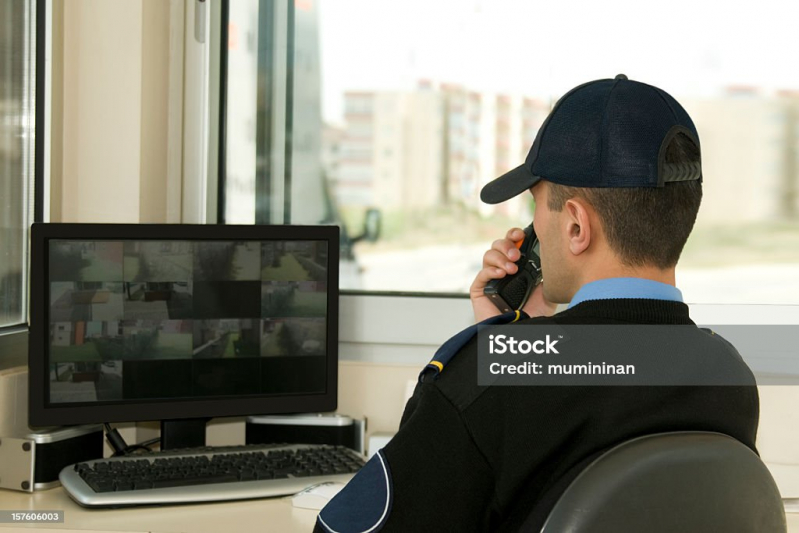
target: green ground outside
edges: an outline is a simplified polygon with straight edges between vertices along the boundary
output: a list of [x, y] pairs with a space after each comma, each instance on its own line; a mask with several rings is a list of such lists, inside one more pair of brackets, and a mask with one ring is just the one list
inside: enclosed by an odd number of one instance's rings
[[180, 333], [167, 333], [159, 332], [156, 343], [158, 359], [175, 359], [190, 358], [192, 355], [192, 334]]
[[[453, 205], [415, 210], [383, 210], [382, 231], [380, 237], [376, 243], [361, 242], [356, 245], [356, 255], [360, 256], [407, 249], [415, 249], [436, 245], [462, 244], [467, 245], [484, 244], [487, 250], [493, 241], [503, 237], [510, 227], [525, 227], [531, 221], [519, 220], [498, 214], [484, 218], [472, 210], [459, 205]], [[764, 222], [736, 222], [732, 213], [729, 223], [697, 223], [693, 230], [680, 259], [679, 266], [685, 268], [711, 268], [734, 265], [799, 263], [799, 220], [787, 220]], [[363, 223], [364, 208], [342, 208], [342, 215], [351, 235], [358, 234]]]
[[50, 363], [85, 362], [102, 361], [101, 356], [93, 341], [88, 341], [80, 346], [50, 346]]
[[278, 304], [276, 300], [262, 307], [263, 316], [268, 317], [321, 317], [325, 316], [327, 308], [327, 296], [325, 292], [304, 292], [297, 289], [289, 289], [285, 292], [289, 294]]
[[294, 293], [292, 302], [289, 308], [286, 312], [286, 316], [299, 317], [318, 317], [326, 315], [327, 303], [326, 293], [322, 292], [301, 292], [297, 289]]
[[299, 262], [294, 255], [289, 253], [281, 257], [281, 262], [280, 266], [276, 268], [272, 267], [264, 267], [262, 270], [262, 279], [270, 281], [308, 281], [312, 280], [306, 270]]
[[[383, 210], [380, 237], [373, 243], [362, 241], [356, 245], [356, 254], [364, 254], [417, 248], [434, 245], [466, 244], [485, 243], [488, 248], [493, 241], [504, 236], [511, 227], [525, 228], [533, 220], [520, 220], [497, 214], [485, 218], [475, 211], [459, 205], [451, 205], [419, 209], [393, 210]], [[350, 207], [341, 209], [341, 214], [351, 237], [359, 235], [362, 231], [365, 209], [356, 207]], [[532, 206], [532, 196], [528, 198]]]
[[124, 256], [123, 265], [123, 279], [126, 281], [130, 281], [136, 279], [138, 275], [140, 261], [138, 257], [134, 256]]
[[95, 281], [121, 281], [123, 273], [121, 263], [113, 261], [96, 258], [91, 261], [90, 266], [81, 269], [80, 276], [80, 280]]
[[231, 358], [236, 356], [234, 343], [239, 340], [241, 334], [237, 333], [229, 333], [227, 336], [227, 344], [223, 353], [223, 357], [227, 358]]
[[257, 279], [258, 273], [260, 266], [260, 249], [249, 251], [245, 248], [245, 245], [236, 246], [233, 263], [235, 272], [232, 279], [237, 280], [252, 280]]
[[73, 375], [73, 371], [72, 369], [68, 369], [68, 370], [61, 371], [61, 372], [58, 376], [56, 381], [67, 382], [71, 381], [72, 373]]
[[320, 319], [321, 320], [299, 320], [291, 322], [291, 331], [297, 340], [316, 340], [323, 342], [325, 338], [325, 321]]
[[285, 324], [283, 323], [278, 323], [272, 333], [264, 336], [262, 339], [261, 356], [274, 356], [285, 355], [279, 341]]
[[685, 268], [715, 267], [763, 263], [775, 264], [799, 262], [799, 222], [785, 221], [781, 222], [719, 225], [698, 225], [690, 236], [680, 259], [679, 266]]
[[[154, 354], [139, 354], [147, 358], [170, 359], [178, 359], [191, 357], [192, 351], [192, 334], [159, 333], [156, 342], [156, 349]], [[50, 352], [50, 362], [55, 363], [82, 362], [90, 362], [103, 360], [93, 340], [88, 340], [85, 344], [78, 346], [52, 346]], [[120, 352], [119, 356], [112, 359], [124, 357]]]
[[[179, 254], [175, 255], [169, 255], [160, 257], [160, 261], [155, 262], [150, 261], [147, 275], [148, 279], [138, 281], [182, 281], [191, 279], [191, 275], [193, 267], [191, 254]], [[141, 265], [141, 261], [139, 256], [129, 255], [131, 256], [124, 256], [123, 263], [124, 272], [123, 281], [136, 281], [139, 276]], [[158, 251], [151, 251], [153, 257], [159, 257]]]

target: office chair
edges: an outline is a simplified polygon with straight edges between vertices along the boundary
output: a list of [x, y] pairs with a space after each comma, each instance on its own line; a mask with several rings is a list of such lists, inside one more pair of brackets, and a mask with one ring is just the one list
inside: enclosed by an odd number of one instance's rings
[[754, 452], [738, 441], [726, 435], [709, 432], [675, 432], [657, 434], [635, 438], [614, 447], [592, 462], [574, 479], [549, 513], [540, 533], [617, 533], [636, 532], [659, 533], [709, 533], [721, 532], [783, 533], [787, 531], [784, 509], [778, 489], [766, 466]]

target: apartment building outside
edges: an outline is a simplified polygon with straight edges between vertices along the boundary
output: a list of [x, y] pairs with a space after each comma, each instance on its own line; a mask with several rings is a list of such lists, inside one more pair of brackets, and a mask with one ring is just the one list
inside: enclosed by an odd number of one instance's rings
[[703, 200], [697, 223], [763, 222], [795, 218], [799, 212], [797, 201], [797, 189], [799, 185], [799, 95], [787, 91], [775, 95], [765, 94], [755, 88], [730, 88], [722, 97], [697, 100], [685, 99], [682, 103], [693, 119], [700, 135], [703, 165]]
[[[351, 92], [345, 95], [345, 123], [336, 160], [327, 142], [326, 168], [335, 168], [337, 193], [341, 206], [376, 206], [382, 209], [414, 209], [442, 205], [462, 206], [488, 216], [496, 213], [524, 221], [532, 215], [530, 198], [525, 194], [493, 207], [480, 202], [479, 190], [490, 181], [523, 162], [551, 106], [539, 99], [515, 95], [481, 93], [453, 83], [434, 88], [427, 82], [415, 91]], [[704, 197], [698, 223], [765, 222], [799, 217], [799, 92], [785, 90], [770, 95], [755, 88], [733, 87], [717, 98], [680, 99], [692, 117], [701, 136], [704, 179]]]
[[[443, 164], [442, 111], [442, 95], [429, 89], [412, 92], [352, 92], [345, 94], [345, 131], [340, 141], [339, 160], [337, 166], [336, 193], [341, 206], [378, 206], [385, 209], [402, 208], [421, 208], [436, 205], [440, 202]], [[326, 149], [325, 153], [333, 153]]]
[[412, 209], [443, 205], [457, 205], [476, 210], [485, 215], [500, 213], [511, 216], [530, 216], [530, 199], [524, 196], [497, 206], [488, 206], [479, 201], [479, 191], [485, 184], [524, 161], [530, 146], [548, 111], [548, 106], [541, 101], [519, 96], [484, 94], [456, 85], [443, 85], [437, 89], [424, 82], [416, 91], [350, 92], [345, 94], [345, 125], [340, 138], [331, 132], [326, 136], [325, 163], [328, 173], [335, 176], [335, 188], [339, 203], [344, 206], [377, 206], [384, 209]]

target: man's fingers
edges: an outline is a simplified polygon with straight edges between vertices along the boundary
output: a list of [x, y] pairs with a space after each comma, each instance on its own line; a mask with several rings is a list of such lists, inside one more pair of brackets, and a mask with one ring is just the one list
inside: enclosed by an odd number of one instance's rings
[[493, 280], [499, 279], [518, 273], [518, 266], [514, 263], [520, 259], [521, 254], [516, 245], [524, 239], [524, 231], [518, 228], [513, 228], [507, 232], [506, 238], [497, 240], [492, 243], [491, 249], [485, 252], [483, 259], [483, 267], [477, 274], [470, 288], [470, 296], [475, 312], [475, 317], [478, 322], [492, 316], [496, 316], [498, 311], [485, 295], [484, 290], [487, 284]]
[[524, 237], [524, 231], [519, 228], [512, 228], [507, 232], [506, 238], [512, 241], [521, 241]]
[[[493, 249], [488, 251], [484, 254], [483, 263], [484, 268], [496, 267], [502, 269], [507, 272], [512, 274], [517, 272], [518, 268], [513, 261], [505, 254], [497, 250]], [[517, 254], [516, 257], [518, 260], [518, 250], [516, 250]]]
[[509, 261], [514, 262], [520, 258], [520, 253], [516, 246], [516, 243], [508, 239], [501, 239], [493, 242], [492, 245], [492, 249], [486, 253], [491, 253], [492, 251], [496, 251], [504, 255]]
[[479, 271], [470, 288], [471, 298], [484, 296], [483, 290], [489, 282], [495, 279], [500, 279], [506, 276], [507, 272], [503, 269], [494, 267], [487, 267]]
[[485, 253], [483, 259], [483, 268], [477, 275], [472, 286], [473, 291], [480, 292], [487, 283], [494, 279], [499, 279], [508, 275], [512, 275], [518, 273], [518, 267], [515, 263], [522, 256], [516, 246], [516, 242], [524, 239], [524, 231], [518, 228], [513, 228], [507, 234], [506, 238], [494, 241], [490, 250]]
[[499, 279], [504, 277], [507, 273], [504, 269], [493, 267], [488, 267], [479, 271], [476, 277], [474, 285], [480, 288], [484, 287], [487, 283], [494, 279]]

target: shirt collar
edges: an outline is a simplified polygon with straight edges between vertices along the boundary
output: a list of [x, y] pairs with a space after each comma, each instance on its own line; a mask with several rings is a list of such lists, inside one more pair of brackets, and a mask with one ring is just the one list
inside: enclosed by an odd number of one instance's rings
[[570, 308], [586, 300], [629, 298], [640, 299], [656, 299], [683, 302], [681, 291], [674, 286], [648, 279], [628, 277], [602, 279], [585, 284], [577, 292], [572, 299], [568, 307]]

